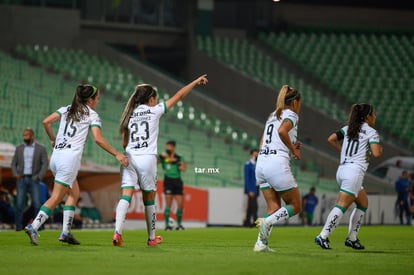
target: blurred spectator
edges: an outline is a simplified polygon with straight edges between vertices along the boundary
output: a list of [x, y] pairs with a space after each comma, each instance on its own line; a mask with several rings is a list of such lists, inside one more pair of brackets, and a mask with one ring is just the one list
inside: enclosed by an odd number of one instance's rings
[[48, 156], [45, 147], [36, 142], [34, 132], [31, 128], [26, 128], [23, 132], [23, 144], [17, 146], [12, 160], [11, 167], [13, 175], [16, 179], [16, 202], [15, 217], [16, 231], [22, 230], [23, 226], [22, 222], [23, 216], [23, 210], [26, 200], [27, 193], [31, 194], [31, 201], [36, 213], [38, 211], [41, 205], [40, 200], [40, 187], [39, 182], [42, 181], [45, 174], [48, 168]]
[[254, 149], [250, 151], [250, 159], [245, 163], [244, 168], [244, 182], [245, 180], [244, 192], [247, 196], [247, 200], [246, 215], [242, 226], [251, 227], [258, 217], [258, 204], [257, 199], [259, 195], [259, 188], [256, 184], [255, 168], [258, 155], [258, 150]]
[[409, 187], [409, 191], [410, 207], [410, 211], [412, 219], [414, 218], [414, 173], [412, 173], [411, 175], [410, 173], [410, 178], [409, 183], [410, 181]]
[[81, 212], [80, 203], [82, 200], [83, 199], [79, 198], [77, 204], [75, 208], [74, 218], [73, 219], [73, 223], [72, 227], [76, 229], [81, 229], [83, 225], [83, 217], [81, 216]]
[[99, 211], [96, 207], [92, 197], [91, 193], [86, 191], [81, 191], [80, 194], [80, 198], [78, 204], [79, 209], [80, 207], [80, 215], [86, 223], [99, 223], [101, 219], [101, 215]]
[[39, 183], [40, 187], [40, 201], [41, 205], [45, 203], [50, 197], [50, 195], [48, 187], [44, 182], [40, 181]]
[[318, 197], [315, 195], [316, 191], [315, 187], [311, 187], [309, 193], [305, 195], [302, 199], [302, 210], [303, 208], [302, 221], [303, 225], [311, 226], [313, 223], [314, 215], [314, 211], [318, 203]]
[[7, 190], [1, 187], [0, 192], [0, 222], [3, 223], [10, 224], [8, 225], [14, 224], [14, 218], [15, 214], [11, 204], [11, 200], [9, 196], [9, 194]]
[[402, 174], [396, 182], [395, 185], [395, 189], [397, 193], [397, 199], [396, 203], [398, 207], [399, 211], [399, 215], [400, 223], [402, 226], [404, 224], [403, 220], [403, 216], [405, 212], [406, 219], [406, 223], [407, 225], [411, 225], [411, 216], [408, 202], [409, 194], [409, 183], [408, 172], [403, 170]]

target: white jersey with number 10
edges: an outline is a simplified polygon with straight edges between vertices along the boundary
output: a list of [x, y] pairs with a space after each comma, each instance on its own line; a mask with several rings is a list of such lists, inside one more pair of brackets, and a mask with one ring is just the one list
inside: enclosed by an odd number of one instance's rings
[[365, 172], [367, 169], [369, 164], [370, 154], [370, 144], [379, 144], [380, 140], [377, 131], [371, 127], [367, 123], [363, 123], [359, 135], [359, 139], [355, 140], [349, 140], [348, 135], [347, 137], [348, 126], [343, 127], [340, 131], [343, 134], [344, 138], [341, 151], [340, 163], [341, 165], [350, 163], [355, 164], [361, 167]]
[[126, 148], [126, 152], [131, 155], [157, 155], [157, 144], [159, 128], [159, 120], [162, 115], [166, 113], [167, 110], [165, 102], [157, 104], [156, 106], [141, 105], [136, 108], [133, 112], [129, 120], [128, 127], [129, 136], [128, 139], [128, 144]]
[[266, 158], [272, 156], [290, 157], [288, 148], [279, 137], [278, 130], [281, 125], [283, 121], [288, 120], [292, 125], [292, 129], [288, 132], [292, 144], [296, 143], [297, 135], [298, 115], [290, 109], [286, 109], [282, 111], [280, 120], [277, 119], [275, 112], [270, 115], [266, 123], [265, 128], [263, 135], [263, 140], [262, 145], [259, 152], [259, 158]]

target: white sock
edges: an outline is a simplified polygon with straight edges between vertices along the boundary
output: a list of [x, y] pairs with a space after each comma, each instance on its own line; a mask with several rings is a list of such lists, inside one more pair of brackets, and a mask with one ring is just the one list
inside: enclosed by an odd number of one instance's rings
[[335, 206], [331, 211], [328, 216], [325, 224], [320, 234], [320, 236], [324, 239], [326, 239], [334, 230], [339, 223], [346, 209], [343, 208], [339, 206]]
[[284, 222], [285, 221], [291, 216], [291, 213], [293, 213], [292, 207], [288, 205], [284, 207], [282, 207], [278, 210], [265, 219], [265, 221], [267, 224], [271, 224], [273, 225]]
[[362, 221], [363, 218], [365, 214], [365, 211], [355, 207], [350, 217], [349, 229], [348, 233], [348, 237], [351, 241], [355, 241], [357, 239], [357, 235], [359, 231]]
[[115, 229], [115, 233], [122, 234], [123, 227], [125, 220], [126, 214], [130, 203], [127, 200], [121, 199], [120, 200], [118, 203], [116, 210], [116, 216]]
[[34, 230], [38, 230], [46, 221], [49, 217], [47, 213], [45, 212], [46, 211], [40, 210], [37, 215], [35, 219], [33, 220], [32, 225], [32, 226]]
[[147, 227], [148, 237], [149, 239], [153, 240], [155, 239], [156, 221], [156, 212], [155, 205], [146, 205], [145, 208], [145, 214]]
[[63, 214], [63, 222], [62, 233], [66, 235], [70, 232], [72, 225], [75, 211], [71, 209], [67, 209], [66, 206], [65, 207], [66, 209], [64, 209]]

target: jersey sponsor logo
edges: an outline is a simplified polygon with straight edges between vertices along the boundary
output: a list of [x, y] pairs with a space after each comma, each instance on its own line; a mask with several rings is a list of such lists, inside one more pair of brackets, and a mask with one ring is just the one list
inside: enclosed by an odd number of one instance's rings
[[275, 149], [270, 149], [269, 147], [265, 146], [264, 148], [260, 149], [259, 154], [260, 155], [275, 155], [277, 154], [277, 150]]
[[149, 147], [148, 143], [146, 141], [142, 143], [138, 143], [134, 146], [130, 148], [132, 149], [138, 149], [145, 148]]
[[135, 117], [147, 115], [151, 114], [155, 114], [156, 113], [152, 113], [150, 109], [147, 110], [139, 112], [135, 112], [130, 116], [133, 118]]
[[67, 139], [65, 138], [64, 137], [63, 142], [60, 143], [55, 145], [55, 149], [60, 150], [65, 149], [69, 149], [71, 148], [71, 144], [69, 144], [67, 143]]

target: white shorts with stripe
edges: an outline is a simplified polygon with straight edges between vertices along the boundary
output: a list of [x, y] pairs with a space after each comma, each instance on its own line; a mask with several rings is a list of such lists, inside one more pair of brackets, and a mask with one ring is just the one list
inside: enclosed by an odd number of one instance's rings
[[285, 157], [273, 156], [271, 157], [265, 157], [259, 158], [256, 167], [256, 176], [257, 184], [262, 188], [266, 186], [266, 183], [270, 185], [275, 191], [280, 192], [287, 191], [297, 187], [296, 182], [292, 174], [290, 167], [289, 159]]
[[357, 164], [347, 163], [349, 164], [344, 164], [339, 166], [337, 171], [336, 178], [341, 191], [349, 194], [357, 198], [358, 192], [362, 189], [363, 181], [365, 175], [365, 171]]
[[80, 168], [81, 158], [81, 154], [77, 154], [73, 152], [67, 153], [69, 152], [53, 152], [50, 161], [50, 168], [55, 178], [54, 181], [62, 185], [72, 188], [73, 184], [77, 177], [78, 172]]
[[122, 177], [122, 183], [121, 188], [135, 188], [136, 190], [151, 191], [156, 191], [157, 183], [157, 159], [155, 155], [128, 155], [129, 165], [128, 167], [122, 169], [121, 175]]

